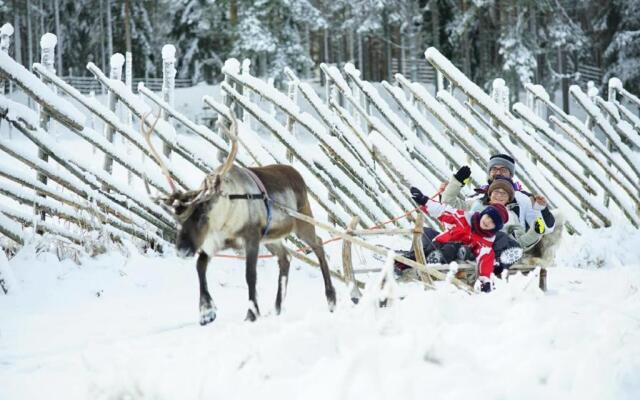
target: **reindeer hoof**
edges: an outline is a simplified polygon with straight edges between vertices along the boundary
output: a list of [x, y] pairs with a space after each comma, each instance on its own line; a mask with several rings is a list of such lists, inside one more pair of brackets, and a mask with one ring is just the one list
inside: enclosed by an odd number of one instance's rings
[[245, 316], [245, 321], [254, 322], [256, 321], [257, 317], [257, 316], [252, 310], [248, 310], [247, 313], [246, 318]]
[[328, 299], [328, 308], [331, 313], [333, 313], [336, 307], [336, 302], [335, 297], [332, 299]]
[[201, 309], [200, 316], [200, 325], [203, 326], [214, 321], [216, 318], [216, 313], [214, 308], [207, 308], [205, 309]]
[[354, 304], [358, 304], [360, 299], [362, 296], [361, 292], [360, 291], [357, 286], [354, 285], [354, 286], [351, 292], [351, 300]]
[[336, 306], [336, 297], [335, 290], [332, 289], [325, 292], [329, 308], [329, 311], [332, 312], [335, 310]]

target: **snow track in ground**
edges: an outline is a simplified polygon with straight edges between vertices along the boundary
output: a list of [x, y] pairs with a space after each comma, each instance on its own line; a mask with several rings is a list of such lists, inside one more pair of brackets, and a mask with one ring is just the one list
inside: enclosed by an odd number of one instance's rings
[[[260, 260], [258, 271], [258, 293], [263, 317], [255, 324], [243, 322], [247, 301], [243, 261], [213, 259], [208, 274], [210, 288], [218, 309], [218, 320], [205, 327], [198, 326], [196, 260], [150, 257], [132, 252], [128, 258], [114, 253], [85, 261], [82, 266], [58, 261], [50, 253], [35, 257], [33, 248], [28, 246], [7, 264], [17, 282], [15, 293], [0, 297], [0, 399], [64, 398], [69, 399], [184, 399], [219, 398], [338, 399], [437, 398], [460, 399], [636, 399], [640, 394], [640, 276], [637, 230], [620, 228], [590, 232], [563, 245], [557, 259], [560, 266], [549, 271], [549, 292], [544, 295], [528, 277], [516, 276], [489, 295], [468, 296], [442, 283], [438, 291], [425, 291], [415, 283], [398, 286], [404, 299], [383, 310], [375, 307], [374, 293], [366, 292], [359, 306], [350, 305], [347, 287], [336, 282], [339, 300], [335, 314], [328, 313], [319, 272], [294, 261], [284, 315], [273, 315], [277, 275], [276, 260]], [[353, 263], [379, 267], [380, 263], [356, 249]], [[339, 262], [340, 245], [327, 245], [333, 267]], [[596, 249], [589, 246], [596, 240], [603, 244]]]

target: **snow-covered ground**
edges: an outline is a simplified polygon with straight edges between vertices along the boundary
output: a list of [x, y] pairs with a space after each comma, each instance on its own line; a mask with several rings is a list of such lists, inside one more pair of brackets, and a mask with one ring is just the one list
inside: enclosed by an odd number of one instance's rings
[[[386, 309], [377, 308], [375, 285], [369, 285], [359, 306], [349, 301], [349, 289], [334, 279], [339, 294], [336, 312], [328, 313], [319, 271], [294, 261], [283, 316], [273, 315], [278, 267], [273, 259], [259, 260], [258, 293], [263, 316], [254, 324], [243, 321], [248, 301], [242, 260], [215, 258], [208, 271], [210, 289], [218, 308], [217, 321], [205, 327], [199, 326], [197, 279], [194, 260], [144, 255], [132, 248], [125, 253], [114, 250], [95, 258], [83, 258], [81, 265], [59, 260], [52, 253], [38, 253], [31, 243], [9, 261], [0, 257], [0, 272], [12, 289], [8, 295], [0, 295], [0, 400], [51, 398], [78, 399], [193, 399], [231, 398], [326, 399], [446, 398], [451, 399], [640, 399], [640, 232], [616, 222], [616, 228], [588, 231], [581, 237], [564, 236], [554, 264], [549, 273], [549, 292], [541, 293], [532, 277], [512, 276], [508, 284], [498, 280], [494, 293], [470, 296], [442, 282], [436, 291], [424, 291], [419, 284], [399, 284], [395, 293], [399, 299]], [[216, 96], [220, 88], [202, 85], [176, 92], [176, 106], [195, 121], [204, 116], [200, 99], [205, 94]], [[75, 136], [54, 126], [52, 137], [83, 160], [100, 165], [103, 157]], [[383, 265], [364, 250], [354, 249], [355, 268], [378, 268]], [[326, 245], [331, 267], [338, 270], [341, 263], [340, 243]], [[35, 152], [35, 147], [13, 130], [13, 141]], [[383, 243], [393, 248], [406, 248], [408, 243], [387, 241]], [[115, 167], [114, 175], [124, 182], [125, 170]], [[377, 282], [377, 274], [359, 277], [369, 282]], [[8, 138], [7, 123], [1, 123], [0, 134]], [[0, 165], [15, 163], [11, 158], [0, 156]]]
[[[351, 305], [347, 288], [336, 281], [339, 299], [337, 310], [332, 314], [327, 311], [319, 272], [294, 261], [284, 315], [273, 315], [277, 275], [276, 261], [261, 260], [258, 267], [258, 292], [263, 315], [257, 323], [244, 322], [247, 295], [242, 261], [219, 259], [212, 261], [208, 275], [211, 290], [218, 308], [218, 320], [205, 327], [198, 326], [197, 285], [194, 260], [140, 255], [134, 249], [127, 258], [117, 252], [84, 261], [82, 265], [59, 261], [51, 254], [36, 255], [29, 245], [1, 268], [13, 272], [16, 291], [0, 298], [0, 399], [210, 399], [219, 398], [340, 399], [435, 398], [462, 399], [637, 399], [640, 395], [640, 337], [640, 235], [636, 230], [619, 228], [592, 232], [580, 238], [564, 237], [557, 264], [549, 273], [549, 291], [543, 294], [528, 277], [516, 276], [491, 294], [469, 296], [444, 283], [435, 291], [425, 291], [416, 284], [401, 284], [396, 295], [404, 297], [385, 309], [375, 308], [375, 292], [369, 288], [359, 306]], [[381, 265], [362, 251], [356, 251], [356, 265], [371, 267]], [[340, 245], [327, 244], [332, 268], [339, 264]]]

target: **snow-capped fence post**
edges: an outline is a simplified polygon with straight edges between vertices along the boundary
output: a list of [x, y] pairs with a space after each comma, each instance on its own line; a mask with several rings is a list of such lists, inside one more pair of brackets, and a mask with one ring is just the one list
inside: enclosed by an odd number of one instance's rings
[[[54, 65], [55, 59], [55, 47], [57, 43], [57, 39], [55, 35], [50, 33], [47, 33], [42, 36], [40, 43], [41, 49], [41, 62], [47, 70], [55, 74], [55, 69]], [[39, 125], [44, 131], [48, 131], [51, 117], [41, 105], [39, 108]], [[38, 157], [45, 162], [48, 162], [48, 153], [41, 148], [38, 149]], [[38, 173], [37, 176], [37, 180], [46, 185], [47, 183], [47, 178], [44, 174]], [[41, 211], [41, 220], [45, 221], [45, 212]]]
[[[492, 90], [490, 96], [494, 102], [500, 106], [504, 109], [503, 97], [504, 99], [503, 91], [506, 87], [505, 81], [501, 78], [496, 78], [492, 83]], [[498, 124], [495, 119], [491, 118], [492, 127], [493, 126], [497, 128]]]
[[[591, 102], [595, 103], [595, 99], [598, 93], [592, 81], [589, 81], [587, 85], [587, 96]], [[593, 130], [595, 123], [595, 121], [588, 112], [585, 117], [585, 124], [589, 130]], [[605, 140], [608, 149], [612, 152], [612, 146], [609, 140]], [[606, 119], [609, 120], [609, 118]]]
[[[89, 120], [89, 126], [92, 130], [96, 130], [95, 116], [94, 113], [90, 113]], [[96, 101], [95, 95], [95, 91], [91, 90], [89, 94], [89, 99], [90, 97], [91, 101]], [[92, 145], [92, 154], [95, 155], [97, 149], [95, 145]]]
[[[10, 39], [14, 32], [13, 26], [9, 23], [5, 23], [0, 29], [0, 51], [8, 54], [9, 49], [10, 45]], [[5, 79], [0, 79], [0, 94], [5, 95]]]
[[[419, 126], [415, 119], [411, 119], [411, 127], [412, 131], [416, 137], [424, 137], [425, 133], [423, 129]], [[419, 109], [420, 105], [420, 104], [417, 98], [410, 93], [409, 92], [410, 100], [410, 104], [417, 109]], [[400, 85], [397, 83], [396, 81], [396, 85]]]
[[617, 90], [620, 85], [621, 87], [620, 80], [617, 78], [610, 78], [608, 82], [608, 101], [616, 103], [617, 101]]
[[[242, 76], [250, 76], [251, 59], [244, 59], [241, 68], [241, 72]], [[253, 121], [249, 113], [244, 113], [244, 110], [241, 109], [242, 111], [240, 120], [241, 119], [245, 125], [246, 125], [251, 129], [253, 129]], [[252, 98], [255, 92], [248, 88], [246, 88], [247, 92], [246, 93], [247, 98], [251, 101], [253, 101]]]
[[[176, 50], [174, 46], [170, 44], [162, 46], [163, 71], [162, 98], [168, 104], [173, 107], [174, 103], [175, 81], [176, 72], [175, 65], [175, 54]], [[171, 155], [171, 146], [167, 143], [163, 143], [163, 154], [169, 159]], [[169, 119], [169, 114], [163, 109], [161, 109], [161, 115], [163, 120], [170, 124]], [[175, 138], [171, 138], [171, 140], [175, 140]]]
[[[110, 72], [109, 79], [120, 81], [122, 73], [122, 67], [125, 61], [124, 56], [120, 53], [116, 53], [111, 56], [110, 63]], [[117, 97], [113, 91], [109, 89], [108, 96], [108, 109], [115, 114], [117, 105]], [[112, 174], [113, 163], [113, 159], [111, 155], [105, 152], [103, 168], [108, 174]], [[109, 142], [113, 144], [115, 130], [111, 124], [105, 124], [104, 131], [104, 135]]]
[[[290, 79], [287, 82], [287, 94], [289, 98], [293, 103], [297, 103], [297, 84], [294, 80]], [[287, 131], [293, 136], [295, 136], [295, 132], [294, 128], [295, 118], [291, 115], [287, 115], [286, 127]], [[286, 152], [287, 159], [289, 163], [293, 163], [294, 157], [293, 153], [287, 149], [287, 154]]]
[[[326, 89], [326, 102], [329, 104], [332, 100], [337, 101], [336, 96], [337, 98], [337, 85], [330, 77], [327, 73], [325, 91]], [[337, 206], [337, 198], [335, 193], [332, 190], [329, 194], [328, 199], [329, 201]], [[334, 216], [329, 216], [329, 221], [334, 227], [338, 223]], [[331, 134], [335, 134], [332, 128]]]
[[[13, 26], [9, 23], [5, 23], [0, 29], [0, 51], [8, 54], [10, 45], [10, 38], [14, 32]], [[0, 94], [5, 95], [5, 83], [7, 80], [0, 78]], [[9, 128], [8, 134], [10, 139], [12, 138], [12, 131], [10, 123]], [[9, 80], [9, 85], [11, 84]]]
[[[234, 83], [231, 77], [224, 71], [231, 70], [234, 72], [239, 72], [240, 66], [236, 59], [229, 59], [225, 61], [223, 69], [224, 77], [224, 83], [234, 88]], [[227, 123], [223, 117], [219, 115], [217, 120], [218, 126], [218, 136], [223, 138], [226, 143], [228, 143], [228, 138], [221, 124], [225, 124]], [[225, 91], [221, 91], [222, 102], [225, 107], [231, 109], [234, 102], [232, 97], [227, 93]], [[223, 162], [228, 152], [219, 150], [217, 158], [220, 163]]]
[[[129, 50], [125, 54], [125, 84], [128, 90], [132, 91], [133, 78], [132, 77], [132, 54]], [[133, 115], [130, 109], [127, 108], [126, 115], [126, 125], [132, 128], [133, 124]], [[124, 136], [121, 136], [126, 149], [126, 154], [130, 156], [132, 153], [132, 149], [131, 145], [129, 141], [125, 140]], [[133, 175], [131, 171], [127, 169], [127, 181], [130, 186], [133, 182]], [[144, 163], [144, 156], [143, 161]]]

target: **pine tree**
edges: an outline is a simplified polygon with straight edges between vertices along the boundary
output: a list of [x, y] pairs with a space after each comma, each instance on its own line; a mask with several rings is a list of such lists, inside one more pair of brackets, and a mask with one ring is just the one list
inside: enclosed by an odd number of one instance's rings
[[227, 11], [232, 1], [196, 0], [181, 0], [170, 3], [169, 14], [172, 18], [172, 25], [169, 34], [169, 40], [178, 49], [177, 62], [178, 77], [184, 78], [190, 77], [197, 81], [203, 79], [210, 80], [214, 76], [219, 75], [224, 59], [228, 55], [231, 32], [231, 22], [227, 15]]
[[636, 0], [616, 0], [611, 21], [614, 25], [615, 33], [604, 54], [608, 66], [604, 78], [605, 83], [610, 77], [618, 77], [623, 83], [627, 89], [637, 93], [640, 88], [640, 3]]
[[312, 30], [322, 29], [327, 24], [318, 9], [307, 0], [290, 1], [286, 0], [261, 0], [251, 1], [245, 0], [240, 2], [239, 19], [231, 55], [240, 58], [251, 58], [254, 62], [258, 60], [259, 70], [279, 82], [284, 78], [283, 69], [287, 66], [300, 73], [313, 65], [303, 34], [303, 28], [307, 27]]

